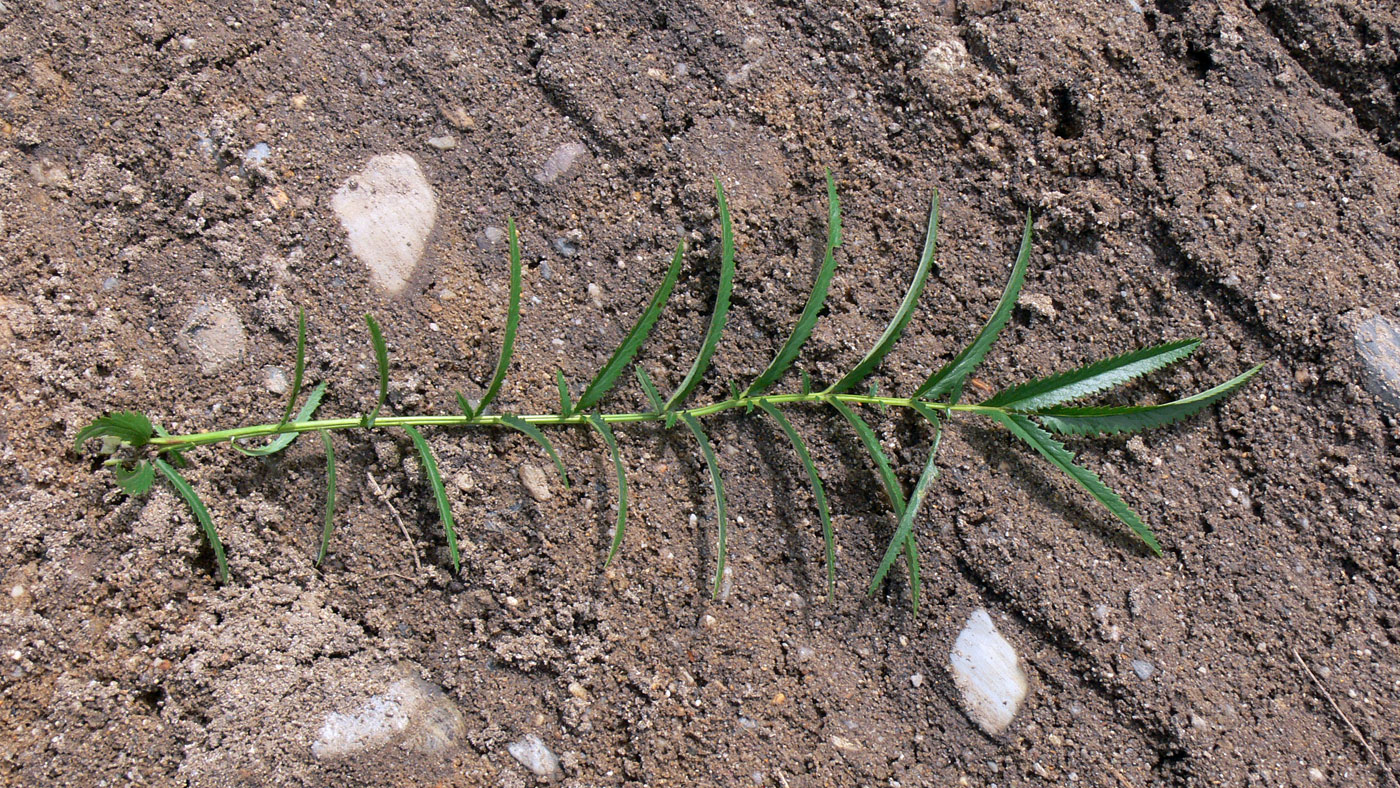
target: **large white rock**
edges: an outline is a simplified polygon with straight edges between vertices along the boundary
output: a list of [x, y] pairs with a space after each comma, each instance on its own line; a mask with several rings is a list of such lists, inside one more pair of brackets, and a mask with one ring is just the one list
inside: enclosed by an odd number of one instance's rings
[[986, 609], [977, 609], [971, 615], [955, 642], [950, 655], [950, 669], [954, 683], [961, 695], [964, 709], [969, 718], [989, 735], [998, 735], [1010, 724], [1027, 692], [1027, 680], [1014, 649], [997, 630]]
[[436, 685], [414, 678], [406, 678], [393, 683], [381, 694], [370, 697], [354, 713], [333, 712], [327, 715], [312, 746], [312, 753], [317, 759], [338, 758], [369, 750], [378, 749], [395, 742], [407, 750], [424, 753], [438, 753], [451, 746], [465, 731], [465, 721], [460, 711], [448, 696]]
[[397, 153], [376, 156], [357, 174], [349, 178], [333, 195], [332, 206], [346, 232], [349, 245], [354, 256], [367, 266], [372, 284], [391, 295], [401, 292], [414, 272], [435, 223], [437, 209], [436, 198], [418, 163], [410, 154]]

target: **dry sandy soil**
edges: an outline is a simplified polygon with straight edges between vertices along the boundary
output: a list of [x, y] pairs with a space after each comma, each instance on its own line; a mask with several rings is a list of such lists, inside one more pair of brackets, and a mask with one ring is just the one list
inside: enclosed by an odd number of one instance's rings
[[[1400, 428], [1356, 354], [1357, 325], [1376, 316], [1400, 319], [1400, 17], [1389, 0], [799, 2], [795, 0], [500, 3], [32, 3], [0, 2], [0, 342], [4, 342], [0, 544], [0, 781], [12, 785], [535, 785], [506, 747], [532, 733], [560, 757], [567, 785], [1390, 786], [1400, 761]], [[802, 468], [771, 426], [741, 415], [710, 420], [734, 516], [729, 592], [710, 598], [715, 515], [702, 459], [687, 435], [646, 426], [619, 430], [634, 501], [626, 548], [604, 571], [616, 482], [605, 449], [586, 432], [557, 435], [577, 484], [537, 501], [520, 482], [519, 466], [546, 462], [526, 439], [492, 432], [430, 431], [461, 523], [464, 569], [452, 574], [431, 497], [401, 433], [339, 434], [341, 495], [331, 559], [314, 567], [324, 489], [321, 446], [309, 438], [267, 462], [220, 448], [193, 452], [190, 474], [229, 547], [233, 578], [221, 585], [191, 516], [167, 487], [131, 500], [70, 443], [80, 426], [107, 410], [139, 409], [177, 433], [276, 419], [291, 361], [298, 305], [311, 315], [310, 382], [331, 381], [323, 415], [357, 415], [373, 399], [374, 365], [361, 316], [375, 312], [390, 335], [396, 412], [453, 412], [453, 391], [479, 396], [496, 362], [508, 275], [499, 228], [517, 216], [527, 257], [521, 340], [499, 409], [526, 414], [555, 408], [554, 369], [579, 387], [607, 357], [651, 294], [679, 237], [691, 247], [673, 304], [639, 358], [664, 388], [681, 379], [707, 322], [719, 257], [712, 177], [724, 181], [735, 217], [739, 270], [728, 331], [698, 397], [712, 400], [762, 367], [794, 323], [822, 254], [825, 168], [838, 177], [848, 230], [827, 311], [798, 364], [832, 381], [880, 334], [915, 266], [928, 199], [941, 189], [945, 213], [937, 270], [902, 343], [876, 375], [881, 391], [905, 391], [967, 341], [996, 300], [1028, 209], [1038, 231], [1024, 304], [978, 377], [994, 387], [1167, 338], [1203, 337], [1199, 357], [1112, 400], [1145, 402], [1207, 387], [1263, 360], [1265, 371], [1225, 405], [1138, 441], [1078, 440], [1071, 445], [1157, 529], [1166, 553], [1154, 558], [1051, 467], [984, 422], [957, 420], [943, 441], [944, 475], [919, 522], [927, 600], [912, 613], [903, 571], [873, 599], [863, 591], [895, 524], [853, 435], [827, 413], [796, 414], [827, 483], [839, 542], [837, 592], [827, 599], [819, 528]], [[430, 187], [436, 217], [402, 289], [391, 293], [353, 253], [332, 201], [374, 156], [411, 155]], [[1019, 651], [1032, 688], [1006, 733], [987, 737], [963, 715], [946, 666], [952, 639], [980, 606]], [[352, 715], [393, 687], [427, 687], [428, 721], [347, 755], [314, 747], [330, 714]], [[906, 486], [917, 476], [930, 436], [914, 419], [872, 414]], [[643, 405], [630, 376], [609, 407]]]

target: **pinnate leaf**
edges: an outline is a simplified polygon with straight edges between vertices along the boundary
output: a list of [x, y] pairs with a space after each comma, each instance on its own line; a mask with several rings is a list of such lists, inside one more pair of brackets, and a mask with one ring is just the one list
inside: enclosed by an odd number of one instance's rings
[[698, 419], [687, 413], [682, 413], [679, 418], [690, 430], [700, 447], [708, 468], [716, 501], [716, 515], [718, 524], [716, 573], [714, 578], [712, 594], [717, 597], [719, 593], [727, 556], [727, 526], [726, 499], [717, 460], [711, 444]]
[[625, 532], [628, 503], [628, 491], [627, 478], [616, 439], [607, 423], [598, 414], [590, 414], [587, 421], [603, 439], [609, 450], [617, 472], [618, 494], [618, 513], [612, 541], [605, 564], [607, 566], [620, 549]]
[[[247, 448], [233, 440], [231, 444], [236, 450], [248, 456], [267, 456], [278, 453], [292, 444], [301, 433], [291, 432], [279, 435], [265, 446], [256, 448]], [[310, 394], [294, 420], [298, 423], [308, 421], [315, 413], [327, 389], [328, 382], [322, 382]], [[284, 426], [286, 422], [279, 426]]]
[[99, 417], [79, 431], [74, 441], [74, 452], [80, 452], [84, 443], [91, 438], [112, 437], [134, 448], [138, 448], [148, 443], [153, 433], [154, 429], [148, 418], [141, 413], [130, 411], [122, 411]]
[[1038, 379], [1011, 387], [996, 394], [980, 404], [1024, 412], [1038, 410], [1088, 396], [1118, 386], [1182, 360], [1192, 354], [1200, 344], [1200, 339], [1186, 339], [1138, 350], [1115, 357], [1098, 361], [1075, 370]]
[[229, 578], [228, 565], [222, 543], [213, 524], [206, 507], [190, 485], [178, 471], [163, 459], [155, 458], [152, 462], [191, 509], [215, 555], [221, 582], [227, 582]]
[[326, 454], [327, 466], [327, 490], [321, 539], [315, 564], [319, 566], [324, 560], [328, 552], [329, 542], [333, 532], [334, 524], [334, 514], [337, 489], [336, 464], [334, 449], [330, 434], [324, 430], [318, 430]]
[[128, 469], [124, 464], [117, 464], [112, 468], [118, 484], [129, 496], [136, 497], [146, 493], [154, 481], [155, 475], [154, 469], [149, 462], [142, 460], [133, 467]]
[[721, 269], [714, 308], [709, 325], [699, 353], [687, 375], [666, 403], [664, 410], [674, 410], [684, 401], [699, 383], [710, 362], [726, 323], [735, 268], [735, 250], [732, 223], [723, 189], [717, 179], [715, 183], [721, 224]]
[[[839, 400], [834, 399], [829, 402], [852, 426], [871, 457], [891, 505], [897, 522], [902, 519], [906, 506], [906, 502], [901, 488], [875, 433], [864, 420], [847, 405]], [[910, 572], [911, 602], [917, 613], [921, 588], [917, 542], [911, 529], [906, 538], [904, 546], [906, 561]]]
[[382, 407], [386, 403], [388, 394], [389, 365], [386, 345], [379, 325], [372, 315], [366, 314], [365, 319], [370, 332], [372, 345], [376, 358], [379, 377], [378, 399], [376, 405], [372, 411], [364, 417], [363, 423], [366, 428], [372, 428]]
[[917, 388], [912, 396], [936, 399], [946, 394], [951, 394], [950, 401], [955, 404], [960, 397], [963, 384], [968, 375], [980, 364], [1009, 320], [1024, 282], [1032, 245], [1032, 218], [1028, 211], [1022, 242], [1008, 282], [992, 315], [970, 344]]
[[487, 407], [493, 400], [501, 388], [508, 371], [520, 316], [520, 303], [522, 288], [522, 266], [517, 231], [513, 218], [508, 220], [508, 235], [510, 266], [510, 287], [507, 314], [507, 321], [503, 338], [501, 352], [493, 378], [475, 410], [475, 415], [484, 414]]
[[[869, 586], [869, 593], [873, 595], [885, 579], [906, 540], [912, 535], [914, 522], [932, 484], [939, 476], [936, 458], [941, 442], [941, 429], [939, 422], [935, 419], [933, 438], [925, 466], [904, 508], [895, 531], [890, 541], [880, 564]], [[918, 586], [917, 564], [911, 564], [911, 586]], [[911, 589], [911, 594], [914, 598], [914, 604], [917, 605], [917, 589]]]
[[556, 383], [560, 405], [560, 415], [566, 418], [572, 415], [575, 406], [572, 403], [568, 384], [562, 370], [556, 370]]
[[1144, 406], [1104, 407], [1052, 407], [1034, 411], [1033, 415], [1047, 428], [1060, 434], [1106, 434], [1129, 433], [1165, 426], [1190, 416], [1228, 396], [1242, 386], [1262, 368], [1260, 364], [1234, 378], [1204, 392], [1168, 403]]
[[790, 336], [767, 368], [752, 382], [743, 396], [755, 396], [760, 394], [780, 378], [796, 358], [813, 330], [825, 301], [836, 266], [835, 250], [841, 242], [841, 228], [840, 205], [833, 176], [828, 169], [826, 175], [828, 199], [828, 231], [824, 258], [803, 311]]
[[803, 440], [783, 414], [766, 400], [759, 400], [757, 405], [778, 424], [789, 440], [797, 454], [811, 482], [813, 495], [816, 502], [822, 526], [828, 581], [828, 598], [834, 598], [835, 586], [835, 541], [824, 486], [809, 452]]
[[658, 413], [663, 411], [664, 404], [657, 389], [648, 374], [641, 366], [636, 366], [634, 370], [641, 386], [654, 412]]
[[620, 345], [581, 395], [574, 408], [577, 412], [585, 412], [597, 405], [612, 387], [627, 364], [637, 353], [665, 306], [678, 278], [684, 257], [684, 241], [678, 245], [667, 273], [648, 306]]
[[460, 558], [454, 521], [449, 500], [433, 454], [430, 447], [418, 430], [411, 426], [405, 426], [404, 429], [410, 437], [418, 452], [423, 470], [429, 481], [432, 489], [446, 537], [454, 572], [460, 571]]
[[295, 363], [293, 381], [289, 391], [288, 400], [281, 418], [278, 426], [286, 425], [295, 409], [295, 404], [299, 396], [303, 380], [305, 368], [306, 328], [306, 313], [304, 307], [299, 310]]
[[570, 484], [565, 466], [549, 440], [536, 426], [514, 415], [503, 415], [500, 421], [508, 426], [526, 435], [536, 442], [547, 454], [552, 460], [560, 475], [565, 488], [569, 488]]
[[894, 346], [910, 319], [931, 270], [935, 254], [939, 216], [939, 195], [935, 192], [930, 212], [925, 242], [917, 270], [901, 304], [880, 338], [861, 361], [848, 373], [825, 391], [829, 394], [838, 394], [848, 390], [862, 382], [876, 367]]

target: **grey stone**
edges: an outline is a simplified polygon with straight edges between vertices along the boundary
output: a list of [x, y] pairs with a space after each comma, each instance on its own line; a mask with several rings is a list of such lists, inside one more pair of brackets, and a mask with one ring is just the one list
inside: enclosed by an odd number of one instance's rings
[[427, 140], [429, 146], [441, 151], [448, 151], [458, 148], [458, 142], [454, 135], [450, 134], [445, 135], [432, 137]]
[[1383, 316], [1376, 316], [1362, 322], [1356, 327], [1355, 340], [1357, 350], [1365, 372], [1364, 384], [1369, 391], [1378, 398], [1386, 409], [1395, 413], [1400, 413], [1400, 322]]

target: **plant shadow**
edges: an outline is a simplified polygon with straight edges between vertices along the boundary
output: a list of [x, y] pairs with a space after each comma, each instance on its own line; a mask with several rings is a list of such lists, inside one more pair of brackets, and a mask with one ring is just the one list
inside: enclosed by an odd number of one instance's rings
[[[1147, 557], [1152, 555], [1151, 550], [1107, 510], [1093, 502], [1092, 496], [1044, 460], [1029, 446], [1017, 444], [1023, 451], [1013, 449], [1014, 440], [1005, 430], [998, 430], [986, 425], [966, 425], [960, 431], [969, 445], [985, 459], [990, 469], [1004, 462], [1008, 465], [1010, 476], [1020, 482], [1028, 493], [1044, 502], [1065, 522], [1074, 524], [1096, 535], [1105, 545]], [[1083, 465], [1076, 453], [1076, 463]]]

